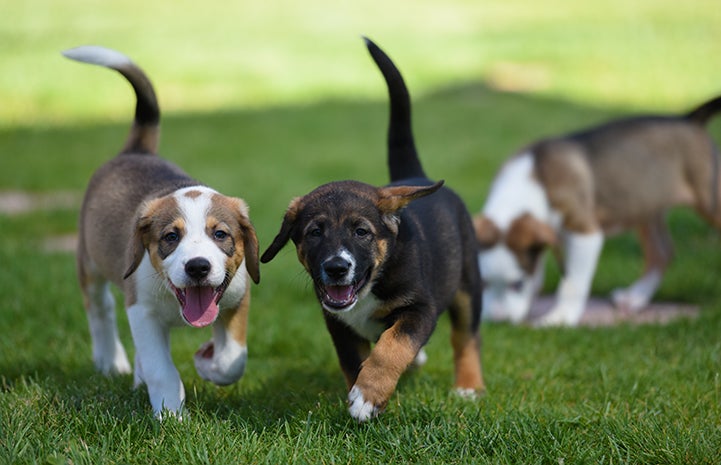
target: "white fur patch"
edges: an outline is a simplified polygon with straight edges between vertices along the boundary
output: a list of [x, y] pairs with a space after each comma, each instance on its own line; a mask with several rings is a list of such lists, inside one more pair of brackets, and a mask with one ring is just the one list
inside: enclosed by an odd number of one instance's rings
[[77, 47], [63, 51], [62, 54], [68, 58], [85, 63], [101, 65], [109, 68], [116, 69], [121, 68], [125, 66], [132, 65], [132, 61], [126, 56], [115, 50], [99, 46], [89, 45]]
[[504, 165], [493, 182], [489, 196], [484, 207], [483, 212], [488, 218], [492, 220], [501, 231], [506, 231], [514, 220], [524, 213], [531, 213], [537, 220], [549, 222], [551, 218], [551, 211], [547, 196], [543, 187], [534, 177], [535, 162], [532, 154], [527, 153], [511, 159]]
[[353, 386], [348, 395], [349, 409], [350, 414], [356, 421], [363, 422], [369, 420], [375, 417], [380, 413], [380, 409], [376, 406], [364, 399], [362, 392], [357, 386]]
[[179, 415], [181, 411], [185, 400], [184, 387], [177, 370], [172, 360], [169, 345], [169, 325], [158, 319], [157, 308], [143, 304], [139, 301], [127, 309], [128, 319], [136, 349], [136, 384], [143, 381], [147, 387], [150, 400], [156, 417], [161, 418], [165, 409]]
[[565, 274], [558, 287], [556, 294], [556, 302], [551, 311], [542, 317], [537, 323], [541, 326], [564, 325], [573, 326], [577, 325], [583, 313], [591, 288], [591, 284], [603, 243], [604, 235], [600, 232], [586, 234], [566, 233], [564, 237], [565, 267]]
[[115, 309], [115, 300], [110, 290], [108, 282], [98, 283], [92, 282], [86, 288], [89, 303], [87, 314], [92, 341], [92, 351], [94, 364], [99, 371], [104, 374], [124, 374], [132, 371], [125, 351], [118, 334]]
[[355, 331], [356, 333], [370, 341], [376, 342], [385, 329], [385, 325], [371, 318], [371, 316], [378, 308], [381, 302], [370, 292], [364, 297], [360, 298], [357, 303], [348, 310], [342, 312], [334, 311], [333, 315]]
[[[217, 385], [225, 386], [233, 383], [240, 379], [244, 373], [247, 361], [247, 346], [239, 344], [227, 331], [225, 327], [220, 323], [216, 321], [213, 332], [213, 340], [207, 342], [201, 346], [194, 356], [194, 363], [197, 371], [200, 377]], [[213, 357], [205, 357], [201, 354], [211, 345], [213, 346]]]

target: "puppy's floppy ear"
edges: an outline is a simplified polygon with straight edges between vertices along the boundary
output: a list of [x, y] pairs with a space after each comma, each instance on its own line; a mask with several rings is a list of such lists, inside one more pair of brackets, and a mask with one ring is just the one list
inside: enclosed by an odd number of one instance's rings
[[145, 254], [148, 244], [148, 238], [152, 225], [152, 213], [158, 201], [151, 201], [141, 207], [136, 215], [133, 235], [130, 241], [126, 255], [126, 263], [128, 263], [128, 268], [122, 279], [127, 279], [139, 266]]
[[429, 195], [437, 191], [444, 183], [444, 181], [439, 181], [431, 186], [387, 186], [378, 189], [378, 199], [376, 203], [379, 210], [385, 214], [392, 214], [397, 212], [409, 204], [413, 200]]
[[302, 198], [298, 197], [291, 201], [286, 211], [280, 230], [269, 247], [265, 251], [261, 257], [260, 261], [263, 263], [269, 263], [288, 241], [295, 226], [300, 203]]
[[507, 242], [510, 247], [517, 250], [526, 250], [532, 253], [537, 254], [549, 246], [554, 246], [557, 242], [557, 236], [553, 228], [546, 223], [538, 220], [528, 213], [525, 213], [512, 222], [509, 228]]
[[259, 259], [259, 245], [256, 232], [249, 218], [249, 209], [247, 205], [241, 198], [233, 198], [240, 213], [238, 216], [238, 222], [243, 234], [243, 243], [246, 268], [253, 281], [258, 284], [260, 280]]
[[501, 231], [494, 222], [483, 214], [479, 214], [473, 217], [473, 224], [477, 241], [482, 250], [490, 248], [500, 241], [501, 237]]

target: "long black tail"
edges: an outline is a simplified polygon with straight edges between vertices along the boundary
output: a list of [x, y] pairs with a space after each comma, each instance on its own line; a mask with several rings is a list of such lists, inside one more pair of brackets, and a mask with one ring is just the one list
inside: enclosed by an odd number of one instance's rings
[[368, 51], [380, 70], [387, 84], [390, 102], [390, 115], [388, 133], [388, 161], [391, 182], [409, 178], [426, 177], [416, 150], [412, 131], [411, 116], [411, 105], [409, 93], [400, 72], [389, 57], [374, 43], [369, 39], [364, 37]]
[[65, 57], [81, 62], [103, 66], [117, 71], [126, 78], [133, 87], [137, 99], [134, 122], [132, 128], [121, 153], [139, 153], [156, 154], [158, 145], [160, 113], [155, 93], [151, 82], [144, 72], [126, 56], [114, 50], [98, 46], [80, 46], [62, 52]]
[[719, 96], [702, 104], [693, 110], [684, 115], [686, 119], [693, 121], [699, 124], [704, 125], [719, 112], [721, 112], [721, 96]]

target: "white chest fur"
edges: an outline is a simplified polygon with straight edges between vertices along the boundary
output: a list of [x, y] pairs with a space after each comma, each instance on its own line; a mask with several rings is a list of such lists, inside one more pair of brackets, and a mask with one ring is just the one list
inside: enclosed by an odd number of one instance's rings
[[501, 231], [507, 231], [510, 224], [523, 213], [529, 213], [541, 221], [550, 221], [551, 210], [545, 190], [535, 177], [534, 172], [535, 161], [532, 154], [526, 153], [510, 160], [505, 164], [494, 181], [486, 203], [483, 210], [484, 214], [494, 221]]
[[380, 301], [372, 294], [368, 294], [357, 302], [350, 310], [340, 313], [336, 313], [334, 316], [343, 322], [361, 336], [373, 342], [377, 341], [383, 331], [386, 329], [383, 323], [371, 318], [371, 316], [380, 305]]

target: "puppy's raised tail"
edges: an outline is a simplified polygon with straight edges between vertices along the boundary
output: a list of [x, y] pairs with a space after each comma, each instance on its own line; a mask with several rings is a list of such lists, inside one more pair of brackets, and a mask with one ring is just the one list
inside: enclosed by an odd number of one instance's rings
[[99, 46], [81, 46], [61, 52], [66, 57], [81, 62], [103, 66], [117, 71], [127, 79], [133, 88], [136, 96], [136, 106], [134, 122], [129, 135], [121, 153], [139, 153], [156, 154], [158, 146], [160, 113], [155, 93], [151, 82], [142, 70], [126, 56], [119, 52], [111, 49]]
[[685, 115], [685, 118], [690, 120], [700, 125], [704, 125], [721, 111], [721, 96], [719, 96], [702, 104]]
[[[712, 118], [721, 111], [721, 95], [706, 102], [684, 115], [686, 119], [700, 125], [705, 126], [708, 122]], [[719, 208], [718, 196], [719, 188], [719, 167], [720, 163], [718, 150], [715, 146], [711, 148], [712, 160], [711, 200], [711, 214], [716, 215]]]
[[392, 61], [377, 45], [367, 38], [363, 37], [368, 51], [381, 72], [386, 82], [388, 90], [390, 103], [390, 115], [387, 144], [388, 148], [388, 161], [391, 182], [409, 178], [426, 178], [416, 150], [412, 131], [411, 118], [411, 107], [410, 96], [401, 74]]

